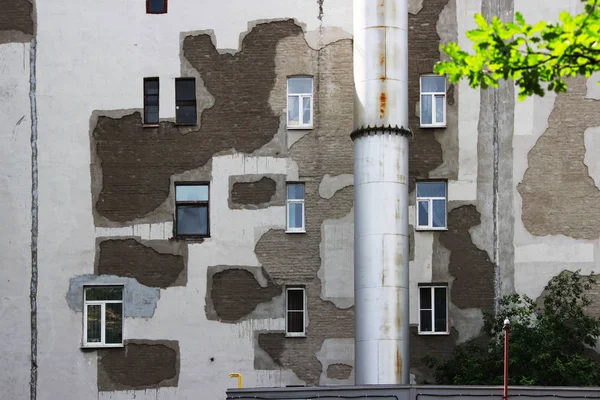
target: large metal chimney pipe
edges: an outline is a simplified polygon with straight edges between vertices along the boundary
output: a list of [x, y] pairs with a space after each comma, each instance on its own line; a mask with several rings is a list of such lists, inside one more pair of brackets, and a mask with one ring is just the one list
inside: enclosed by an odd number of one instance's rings
[[354, 33], [355, 129], [352, 135], [354, 143], [355, 227], [355, 374], [356, 384], [408, 384], [410, 379], [409, 370], [409, 280], [408, 274], [409, 250], [408, 211], [408, 157], [410, 132], [408, 128], [408, 0], [354, 0]]

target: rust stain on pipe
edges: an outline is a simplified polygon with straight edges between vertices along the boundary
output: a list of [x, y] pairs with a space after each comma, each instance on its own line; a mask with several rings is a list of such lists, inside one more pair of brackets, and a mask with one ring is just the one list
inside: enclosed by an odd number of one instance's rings
[[401, 376], [402, 374], [402, 360], [400, 354], [398, 350], [396, 350], [396, 374], [397, 376]]
[[[383, 119], [385, 115], [387, 107], [387, 96], [385, 92], [382, 92], [380, 95], [380, 119]], [[381, 78], [384, 79], [386, 78]]]
[[384, 54], [380, 54], [379, 57], [380, 65], [384, 65], [385, 63], [385, 56]]

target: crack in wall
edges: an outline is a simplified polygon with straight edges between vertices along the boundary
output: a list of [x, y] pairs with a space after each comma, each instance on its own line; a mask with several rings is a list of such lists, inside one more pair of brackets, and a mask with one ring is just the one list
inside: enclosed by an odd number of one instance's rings
[[31, 163], [32, 173], [31, 177], [32, 181], [31, 198], [31, 268], [30, 293], [30, 299], [31, 349], [30, 386], [30, 399], [35, 400], [37, 397], [37, 338], [38, 334], [37, 327], [37, 300], [38, 278], [38, 236], [39, 232], [38, 221], [38, 151], [37, 144], [38, 136], [37, 115], [36, 92], [36, 38], [31, 40], [30, 51], [30, 89], [31, 125]]

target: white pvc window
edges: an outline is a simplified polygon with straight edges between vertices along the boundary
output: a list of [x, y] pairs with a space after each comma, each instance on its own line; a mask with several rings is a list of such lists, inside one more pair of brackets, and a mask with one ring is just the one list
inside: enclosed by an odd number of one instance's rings
[[426, 182], [417, 182], [416, 187], [417, 194], [416, 199], [417, 219], [416, 224], [418, 230], [442, 230], [447, 228], [447, 182], [434, 182], [428, 181]]
[[294, 77], [288, 78], [287, 85], [288, 100], [287, 105], [287, 127], [291, 129], [312, 128], [313, 124], [313, 77]]
[[123, 347], [123, 286], [88, 286], [84, 288], [84, 309], [83, 307], [84, 320], [83, 339], [84, 347]]
[[442, 127], [446, 126], [446, 78], [443, 76], [422, 76], [420, 80], [421, 105], [420, 120], [420, 127]]
[[419, 286], [419, 334], [445, 334], [449, 333], [448, 313], [448, 290], [447, 286], [440, 286], [432, 285], [430, 286]]
[[305, 336], [306, 332], [305, 328], [306, 324], [306, 302], [305, 289], [302, 287], [288, 287], [286, 290], [286, 336]]
[[287, 185], [287, 232], [292, 233], [294, 232], [299, 233], [305, 232], [305, 185], [302, 183], [291, 183]]

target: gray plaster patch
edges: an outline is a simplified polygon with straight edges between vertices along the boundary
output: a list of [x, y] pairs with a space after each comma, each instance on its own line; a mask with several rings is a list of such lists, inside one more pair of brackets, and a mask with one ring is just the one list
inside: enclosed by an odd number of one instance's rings
[[586, 128], [584, 135], [585, 151], [584, 164], [588, 167], [589, 175], [594, 181], [597, 188], [600, 188], [600, 159], [598, 155], [600, 151], [600, 127]]
[[[287, 175], [283, 174], [247, 174], [245, 175], [233, 175], [229, 176], [229, 191], [228, 204], [230, 209], [246, 209], [250, 210], [261, 209], [276, 206], [284, 206], [286, 203], [286, 185]], [[275, 194], [269, 202], [257, 204], [239, 204], [234, 202], [233, 203], [231, 193], [235, 183], [248, 183], [257, 182], [264, 178], [268, 178], [272, 180], [276, 183], [276, 187]]]
[[340, 219], [328, 219], [324, 221], [321, 227], [321, 239], [320, 248], [321, 266], [317, 273], [318, 278], [321, 280], [321, 299], [333, 302], [338, 308], [345, 309], [354, 306], [354, 252], [347, 249], [352, 249], [354, 244], [354, 224], [353, 217], [354, 213], [353, 208], [349, 214]]
[[588, 79], [587, 84], [587, 91], [586, 98], [600, 100], [600, 85], [598, 84], [600, 80], [600, 73], [595, 73]]
[[320, 385], [345, 384], [354, 384], [354, 367], [347, 379], [337, 379], [328, 377], [327, 372], [330, 365], [341, 364], [353, 367], [354, 365], [354, 340], [349, 338], [343, 339], [332, 338], [330, 339], [325, 339], [320, 349], [316, 354], [317, 359], [319, 360], [322, 366], [322, 371], [319, 382]]
[[458, 331], [457, 345], [458, 344], [465, 342], [479, 335], [483, 326], [483, 312], [479, 309], [460, 309], [450, 302], [449, 310], [451, 326]]
[[415, 15], [419, 13], [423, 7], [423, 4], [424, 0], [409, 0], [408, 3], [408, 12], [411, 14]]
[[[305, 33], [305, 39], [308, 45], [313, 49], [318, 50], [331, 43], [344, 39], [352, 39], [352, 34], [339, 27], [331, 26], [324, 26], [317, 30], [309, 31]], [[421, 2], [424, 0], [420, 0]]]
[[111, 275], [80, 275], [70, 279], [68, 291], [66, 297], [67, 304], [74, 312], [82, 312], [83, 308], [83, 287], [87, 285], [124, 285], [123, 301], [124, 305], [124, 316], [135, 318], [149, 318], [153, 317], [160, 295], [160, 289], [143, 286], [136, 279], [115, 276]]
[[337, 191], [349, 186], [353, 186], [354, 182], [354, 176], [351, 174], [345, 174], [333, 176], [326, 174], [321, 181], [319, 187], [319, 194], [322, 198], [329, 199], [333, 197]]

